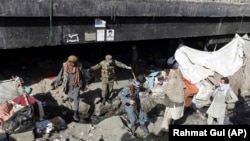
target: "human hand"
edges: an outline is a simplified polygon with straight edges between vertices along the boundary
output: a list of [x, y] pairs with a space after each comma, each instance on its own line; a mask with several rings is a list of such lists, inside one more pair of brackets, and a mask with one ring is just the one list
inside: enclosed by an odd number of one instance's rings
[[136, 102], [134, 100], [130, 100], [129, 103], [131, 105], [135, 105]]

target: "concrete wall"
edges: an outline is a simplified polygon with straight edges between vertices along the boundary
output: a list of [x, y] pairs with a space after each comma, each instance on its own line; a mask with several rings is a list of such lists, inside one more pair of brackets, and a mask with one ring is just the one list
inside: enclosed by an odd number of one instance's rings
[[[203, 1], [199, 0], [188, 0], [184, 1], [178, 0], [136, 0], [132, 1], [116, 0], [106, 0], [104, 1], [94, 0], [32, 0], [34, 1], [27, 0], [2, 0], [0, 4], [0, 49], [4, 49], [30, 47], [53, 46], [59, 45], [76, 44], [99, 42], [115, 42], [125, 41], [148, 40], [159, 39], [178, 38], [195, 37], [225, 35], [239, 33], [250, 33], [249, 17], [250, 13], [250, 2], [246, 1], [232, 0], [226, 3], [226, 0], [217, 0], [213, 2], [210, 0]], [[114, 30], [114, 37], [111, 41], [107, 41], [106, 34], [109, 29]], [[98, 18], [106, 22], [103, 27], [97, 27], [95, 20]], [[98, 35], [103, 35], [104, 40], [100, 40]]]
[[74, 17], [82, 17], [80, 16], [89, 17], [100, 17], [107, 16], [111, 17], [118, 16], [188, 16], [215, 17], [227, 17], [250, 16], [250, 2], [247, 0], [107, 0], [103, 1], [97, 0], [31, 0], [1, 0], [0, 7], [0, 17], [46, 17], [50, 16], [51, 10], [53, 11], [53, 16]]

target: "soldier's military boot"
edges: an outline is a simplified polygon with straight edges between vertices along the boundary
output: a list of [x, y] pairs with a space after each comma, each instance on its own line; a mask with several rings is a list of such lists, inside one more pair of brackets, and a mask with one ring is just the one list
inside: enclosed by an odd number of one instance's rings
[[140, 127], [143, 131], [144, 132], [147, 134], [149, 134], [149, 131], [147, 127], [145, 126], [147, 125], [141, 125]]

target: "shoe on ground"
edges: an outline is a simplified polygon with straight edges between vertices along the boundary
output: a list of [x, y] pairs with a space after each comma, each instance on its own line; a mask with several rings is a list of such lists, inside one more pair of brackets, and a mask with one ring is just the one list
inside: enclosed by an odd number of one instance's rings
[[148, 128], [144, 125], [142, 125], [141, 128], [143, 131], [144, 132], [147, 134], [149, 134], [149, 132]]
[[102, 100], [102, 104], [105, 105], [106, 101], [106, 99], [104, 97]]
[[79, 115], [76, 113], [74, 113], [73, 118], [75, 121], [79, 122], [80, 120]]
[[135, 135], [136, 126], [134, 125], [131, 126], [131, 131], [132, 135]]

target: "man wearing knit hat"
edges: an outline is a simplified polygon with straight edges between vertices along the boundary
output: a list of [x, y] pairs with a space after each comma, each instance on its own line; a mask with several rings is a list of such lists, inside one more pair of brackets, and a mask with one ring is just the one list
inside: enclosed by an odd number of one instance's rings
[[53, 82], [52, 84], [56, 87], [60, 85], [62, 86], [64, 91], [68, 96], [68, 97], [72, 99], [74, 104], [73, 107], [74, 114], [73, 115], [73, 119], [76, 121], [80, 121], [78, 113], [79, 107], [79, 97], [81, 88], [85, 85], [81, 71], [81, 66], [78, 62], [78, 58], [74, 55], [70, 55], [67, 60], [67, 61], [63, 63], [62, 67], [57, 77]]
[[96, 70], [101, 68], [101, 72], [102, 88], [102, 104], [105, 105], [106, 101], [110, 102], [110, 101], [109, 97], [111, 92], [113, 91], [113, 87], [115, 79], [115, 68], [116, 66], [121, 68], [130, 69], [132, 68], [126, 65], [125, 64], [113, 59], [111, 55], [106, 55], [104, 60], [99, 63], [95, 65], [90, 68], [92, 70]]

